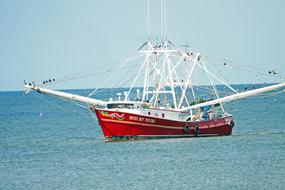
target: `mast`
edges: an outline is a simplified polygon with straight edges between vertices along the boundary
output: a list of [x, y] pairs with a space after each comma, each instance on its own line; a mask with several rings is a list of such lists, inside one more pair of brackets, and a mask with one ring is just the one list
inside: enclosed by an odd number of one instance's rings
[[[149, 59], [150, 55], [149, 55], [150, 53], [147, 55], [146, 56], [145, 60], [146, 58], [145, 70], [144, 85], [143, 90], [142, 101], [148, 100], [148, 94], [147, 92], [148, 90], [149, 76], [150, 78], [149, 73], [150, 62]], [[148, 47], [148, 51], [150, 51], [150, 43], [149, 41], [147, 45]]]
[[[190, 72], [186, 82], [186, 85], [182, 92], [182, 97], [181, 95], [180, 101], [178, 107], [179, 108], [181, 108], [184, 98], [186, 98], [186, 94], [188, 87], [187, 83], [188, 85], [191, 81], [191, 78], [193, 74], [193, 72], [197, 64], [198, 60], [198, 59], [201, 54], [197, 54], [193, 62], [193, 65]], [[191, 85], [192, 87], [192, 84]]]
[[166, 56], [167, 60], [167, 63], [168, 73], [169, 71], [168, 75], [170, 80], [171, 92], [173, 100], [173, 105], [176, 110], [177, 108], [177, 103], [175, 91], [175, 86], [172, 72], [171, 71], [171, 67], [169, 57], [169, 55]]

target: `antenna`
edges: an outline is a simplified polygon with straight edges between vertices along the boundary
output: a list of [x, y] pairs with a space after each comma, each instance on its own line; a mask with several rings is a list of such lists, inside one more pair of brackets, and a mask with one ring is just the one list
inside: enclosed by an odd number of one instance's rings
[[187, 54], [188, 48], [191, 46], [189, 46], [187, 41], [186, 40], [185, 45], [181, 45], [181, 47], [184, 47]]
[[163, 42], [165, 39], [165, 0], [161, 0], [161, 36]]
[[166, 0], [164, 0], [164, 37], [165, 39], [163, 40], [167, 41], [166, 27]]
[[161, 0], [161, 37], [163, 41], [166, 41], [167, 40], [166, 29], [166, 0]]
[[163, 34], [163, 0], [161, 0], [160, 4], [161, 2], [161, 11], [160, 9], [161, 13], [160, 11], [161, 15], [161, 34], [162, 42], [164, 37], [163, 36], [164, 32]]
[[148, 27], [147, 34], [147, 39], [149, 43], [150, 39], [150, 0], [148, 0], [147, 15], [147, 29]]
[[[160, 7], [161, 11], [160, 12], [161, 16], [160, 14], [161, 20], [161, 26], [159, 27], [161, 27], [160, 31], [161, 29], [161, 39], [162, 41], [166, 41], [167, 40], [166, 27], [166, 0], [161, 0], [160, 4], [161, 8]], [[147, 38], [149, 42], [150, 40], [150, 0], [148, 0], [147, 3]]]

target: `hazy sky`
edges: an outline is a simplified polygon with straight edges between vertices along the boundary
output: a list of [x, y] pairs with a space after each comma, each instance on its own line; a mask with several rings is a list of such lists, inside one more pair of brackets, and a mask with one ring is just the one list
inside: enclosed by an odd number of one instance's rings
[[[115, 67], [126, 58], [146, 40], [147, 20], [147, 0], [0, 0], [0, 90], [22, 90], [23, 79], [39, 81], [53, 77], [60, 77], [93, 68], [97, 65], [106, 65], [106, 67]], [[187, 42], [194, 48], [202, 51], [210, 56], [229, 59], [243, 64], [247, 64], [266, 69], [275, 69], [281, 73], [285, 73], [285, 58], [283, 57], [285, 48], [285, 1], [281, 0], [201, 0], [197, 1], [187, 0], [167, 0], [167, 31], [168, 39], [179, 46]], [[151, 0], [151, 35], [153, 39], [160, 36], [160, 0]], [[60, 88], [78, 88], [97, 87], [102, 81], [102, 75], [84, 80], [73, 81], [56, 86]], [[244, 75], [239, 75], [233, 82], [252, 82]]]

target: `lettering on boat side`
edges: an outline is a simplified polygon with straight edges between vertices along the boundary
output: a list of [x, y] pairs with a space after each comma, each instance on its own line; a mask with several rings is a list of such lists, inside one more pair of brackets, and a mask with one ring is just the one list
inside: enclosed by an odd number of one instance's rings
[[116, 119], [121, 121], [124, 120], [124, 114], [121, 114], [121, 115], [117, 113], [115, 113], [109, 114], [109, 113], [105, 111], [106, 112], [103, 111], [98, 112], [104, 117], [107, 117], [112, 119]]
[[154, 119], [147, 118], [135, 116], [129, 116], [129, 120], [132, 121], [136, 121], [144, 123], [156, 123], [156, 120]]

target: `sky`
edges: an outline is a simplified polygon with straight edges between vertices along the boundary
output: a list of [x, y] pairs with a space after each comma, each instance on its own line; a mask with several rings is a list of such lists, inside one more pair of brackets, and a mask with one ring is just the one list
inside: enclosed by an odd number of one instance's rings
[[[75, 73], [98, 66], [115, 68], [123, 61], [147, 39], [147, 0], [17, 0], [0, 0], [0, 91], [23, 90], [23, 80], [39, 82], [49, 78], [57, 78]], [[274, 69], [285, 74], [285, 62], [284, 58], [285, 42], [285, 1], [281, 0], [201, 0], [197, 1], [187, 0], [166, 0], [167, 35], [169, 40], [179, 46], [183, 45], [186, 41], [192, 47], [210, 56], [225, 59], [229, 59], [239, 63], [265, 69]], [[150, 0], [150, 31], [151, 39], [155, 39], [160, 36], [160, 0]], [[105, 76], [100, 75], [84, 80], [76, 80], [60, 84], [54, 88], [94, 88], [100, 85]], [[250, 83], [252, 79], [246, 75], [236, 75], [232, 81], [236, 83]], [[111, 81], [104, 86], [110, 86]]]

